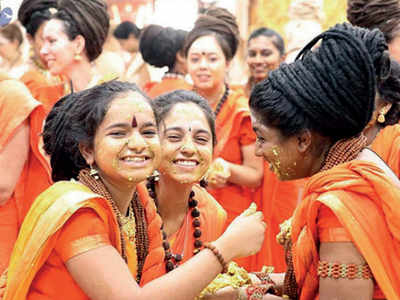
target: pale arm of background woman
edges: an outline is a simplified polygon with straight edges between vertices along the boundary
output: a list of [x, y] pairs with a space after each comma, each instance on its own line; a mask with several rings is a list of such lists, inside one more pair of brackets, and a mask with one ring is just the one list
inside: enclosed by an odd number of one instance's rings
[[26, 161], [27, 161], [29, 152], [29, 126], [28, 121], [24, 121], [0, 153], [0, 172], [2, 175], [0, 182], [0, 206], [5, 204], [12, 195], [20, 177]]

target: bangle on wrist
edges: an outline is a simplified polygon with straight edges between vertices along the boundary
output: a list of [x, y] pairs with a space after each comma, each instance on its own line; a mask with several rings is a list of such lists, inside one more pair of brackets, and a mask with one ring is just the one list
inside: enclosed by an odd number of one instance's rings
[[223, 268], [222, 273], [226, 273], [228, 270], [228, 265], [226, 261], [224, 259], [222, 255], [219, 251], [214, 245], [210, 243], [206, 243], [205, 245], [204, 243], [204, 248], [211, 250], [216, 257], [220, 263], [222, 267]]

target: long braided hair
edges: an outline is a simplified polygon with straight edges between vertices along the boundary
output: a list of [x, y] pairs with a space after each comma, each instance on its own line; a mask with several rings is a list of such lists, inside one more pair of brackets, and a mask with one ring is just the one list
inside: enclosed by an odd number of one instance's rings
[[[377, 83], [385, 82], [390, 73], [390, 61], [384, 36], [379, 30], [368, 30], [345, 23], [337, 25], [313, 39], [300, 53], [296, 61], [291, 64], [282, 64], [280, 68], [271, 72], [267, 79], [255, 86], [250, 97], [250, 108], [259, 115], [265, 124], [278, 128], [284, 136], [290, 136], [307, 129], [317, 132], [323, 136], [331, 138], [332, 142], [352, 137], [361, 133], [371, 118], [374, 108]], [[320, 41], [320, 45], [316, 50], [310, 50]]]

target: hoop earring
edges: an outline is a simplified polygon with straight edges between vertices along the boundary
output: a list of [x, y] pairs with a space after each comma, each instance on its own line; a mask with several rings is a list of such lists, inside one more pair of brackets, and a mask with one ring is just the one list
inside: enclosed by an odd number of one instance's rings
[[383, 123], [385, 122], [385, 115], [382, 109], [379, 113], [377, 120], [377, 122], [382, 124]]
[[99, 176], [98, 170], [92, 167], [92, 165], [90, 165], [90, 170], [89, 175], [96, 180], [99, 180], [100, 177]]

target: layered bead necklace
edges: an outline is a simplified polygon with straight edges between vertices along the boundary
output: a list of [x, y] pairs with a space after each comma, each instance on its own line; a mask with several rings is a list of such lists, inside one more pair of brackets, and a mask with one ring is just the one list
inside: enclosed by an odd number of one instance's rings
[[[189, 196], [188, 203], [189, 208], [192, 219], [193, 233], [194, 239], [195, 237], [193, 255], [199, 253], [203, 245], [202, 241], [200, 239], [202, 233], [200, 228], [201, 224], [200, 219], [200, 211], [197, 207], [198, 201], [194, 199], [195, 195], [194, 191], [191, 191]], [[162, 244], [164, 249], [165, 255], [165, 264], [166, 272], [169, 272], [176, 268], [184, 257], [180, 254], [176, 254], [172, 253], [168, 238], [163, 228], [163, 223], [160, 229], [162, 233], [163, 242]], [[158, 199], [156, 193], [156, 183], [159, 179], [158, 175], [155, 175], [148, 178], [146, 185], [148, 192], [149, 196], [153, 199], [157, 209], [157, 213], [160, 215]]]

